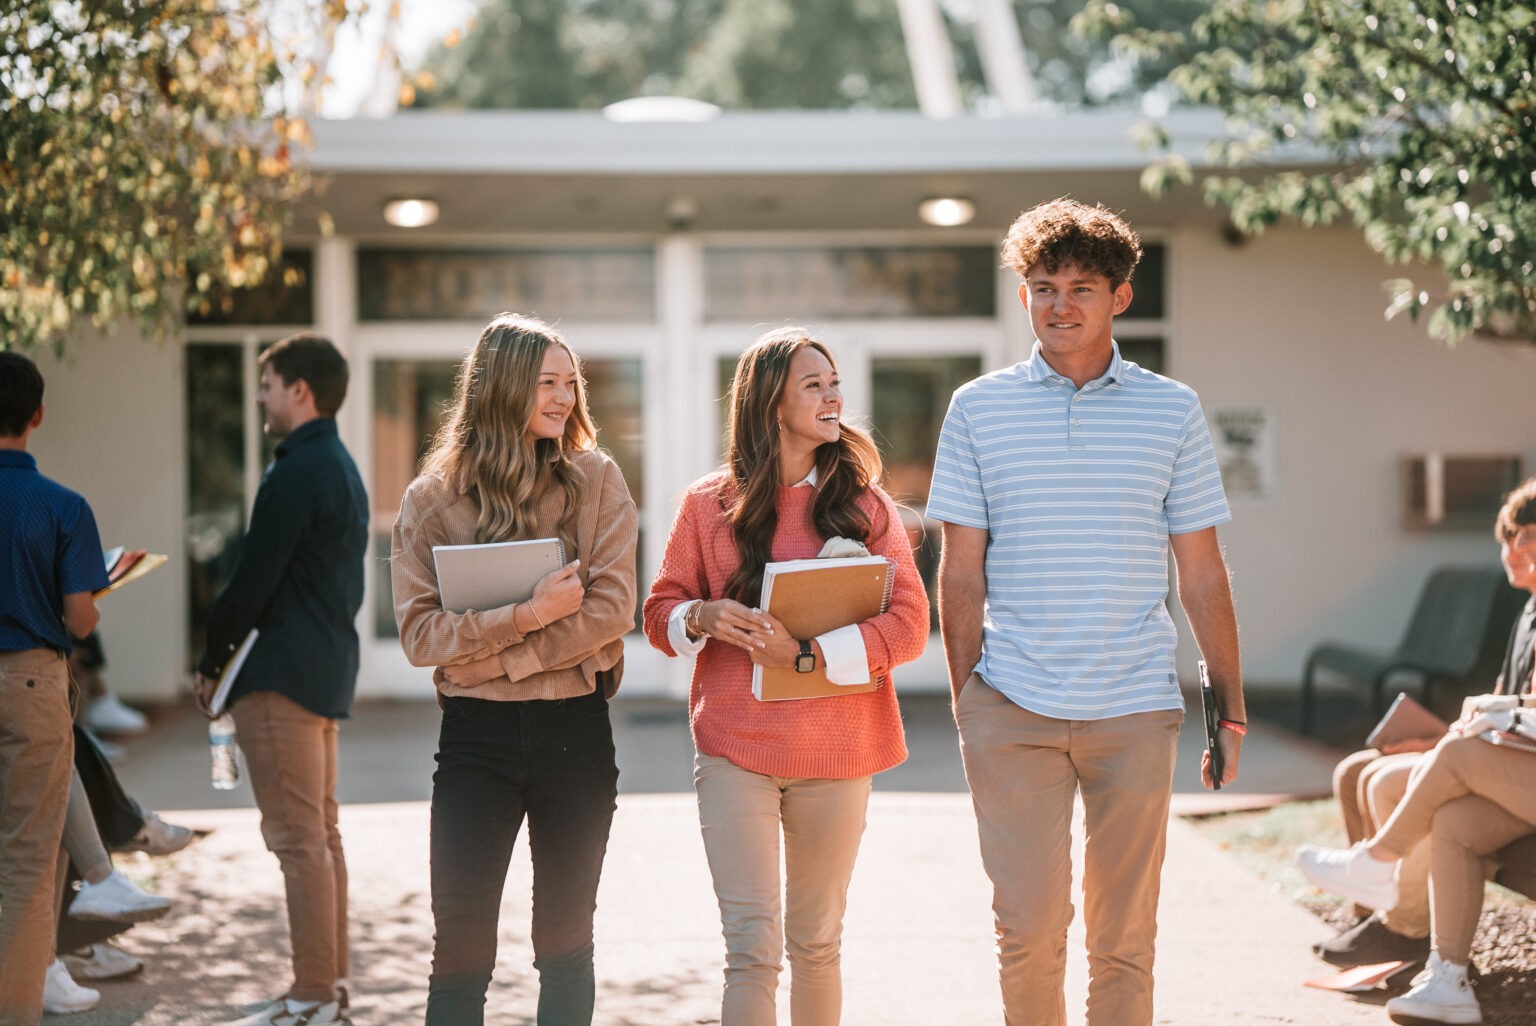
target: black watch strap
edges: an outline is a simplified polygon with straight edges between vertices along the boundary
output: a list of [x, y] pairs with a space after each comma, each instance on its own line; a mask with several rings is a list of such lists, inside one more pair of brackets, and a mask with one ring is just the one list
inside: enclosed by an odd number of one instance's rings
[[809, 673], [815, 671], [815, 655], [809, 640], [801, 640], [799, 652], [795, 660], [795, 670], [799, 673]]

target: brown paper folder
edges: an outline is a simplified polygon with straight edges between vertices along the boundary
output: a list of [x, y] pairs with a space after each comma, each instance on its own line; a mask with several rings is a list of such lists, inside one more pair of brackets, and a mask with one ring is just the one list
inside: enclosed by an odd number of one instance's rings
[[1436, 740], [1444, 735], [1450, 727], [1447, 723], [1405, 693], [1400, 693], [1379, 722], [1366, 739], [1365, 746], [1376, 748], [1406, 740], [1423, 739]]
[[107, 586], [93, 593], [93, 598], [100, 598], [142, 577], [168, 561], [167, 555], [149, 553], [145, 550], [127, 550], [121, 546], [103, 553], [109, 582]]
[[[794, 560], [766, 564], [760, 605], [783, 623], [793, 638], [810, 639], [840, 627], [862, 622], [887, 609], [894, 574], [889, 562], [881, 556]], [[840, 685], [827, 680], [822, 666], [809, 673], [797, 673], [793, 666], [769, 668], [754, 665], [753, 693], [759, 700], [770, 701], [851, 695], [876, 690], [884, 681], [878, 678], [862, 684]]]

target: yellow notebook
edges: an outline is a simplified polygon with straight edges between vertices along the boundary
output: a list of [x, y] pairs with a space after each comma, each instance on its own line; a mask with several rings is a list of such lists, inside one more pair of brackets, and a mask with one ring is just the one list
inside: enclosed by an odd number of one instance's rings
[[[760, 606], [781, 621], [794, 638], [808, 639], [871, 618], [887, 609], [895, 573], [888, 560], [879, 556], [795, 560], [770, 563], [765, 566]], [[793, 666], [770, 668], [754, 665], [753, 695], [761, 701], [771, 701], [840, 696], [870, 692], [885, 683], [881, 677], [860, 684], [839, 685], [827, 680], [822, 666], [808, 673], [798, 673]]]

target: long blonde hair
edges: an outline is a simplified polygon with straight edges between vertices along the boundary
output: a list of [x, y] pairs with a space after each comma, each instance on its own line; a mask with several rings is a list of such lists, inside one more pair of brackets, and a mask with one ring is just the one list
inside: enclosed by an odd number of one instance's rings
[[[725, 595], [750, 606], [758, 603], [764, 564], [769, 561], [777, 522], [779, 436], [776, 411], [789, 384], [789, 366], [795, 354], [808, 347], [819, 351], [835, 369], [836, 363], [827, 347], [801, 327], [785, 327], [762, 334], [739, 357], [730, 392], [731, 420], [726, 463], [735, 501], [724, 500], [740, 563], [725, 585]], [[822, 538], [847, 537], [864, 543], [884, 533], [889, 524], [876, 524], [858, 503], [866, 490], [881, 483], [884, 467], [877, 447], [868, 433], [844, 422], [837, 441], [820, 445], [815, 452], [817, 486], [810, 510], [811, 521]]]
[[[576, 511], [579, 493], [571, 452], [595, 449], [597, 432], [587, 409], [586, 387], [577, 355], [552, 327], [537, 319], [503, 312], [492, 319], [460, 366], [450, 411], [423, 463], [423, 472], [439, 474], [462, 494], [473, 495], [479, 507], [476, 541], [487, 542], [537, 537], [537, 502], [551, 486], [562, 488], [564, 500], [559, 520], [559, 533], [571, 547], [575, 534], [566, 527]], [[553, 345], [564, 349], [577, 371], [576, 399], [560, 439], [530, 438], [527, 431], [534, 412], [539, 377], [546, 351]], [[569, 547], [568, 558], [577, 554]]]

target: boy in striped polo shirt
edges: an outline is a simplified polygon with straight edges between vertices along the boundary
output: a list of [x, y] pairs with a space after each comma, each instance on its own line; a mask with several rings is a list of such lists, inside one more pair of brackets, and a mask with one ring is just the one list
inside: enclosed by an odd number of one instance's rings
[[1121, 359], [1111, 323], [1132, 301], [1130, 278], [1141, 253], [1138, 235], [1110, 211], [1063, 198], [1028, 210], [1011, 226], [1002, 255], [1023, 280], [1019, 290], [1037, 340], [1030, 360], [969, 382], [955, 393], [942, 429], [927, 513], [944, 524], [939, 614], [964, 762], [977, 816], [983, 861], [992, 883], [1007, 1026], [1061, 1026], [1066, 1022], [1063, 985], [1066, 935], [1071, 916], [1070, 822], [1077, 793], [1086, 807], [1084, 909], [1090, 970], [1087, 1009], [1088, 1026], [1151, 1026], [1157, 900], [1177, 739], [1184, 708], [1174, 661], [1176, 633], [1167, 608], [1167, 554], [1172, 549], [1180, 598], [1208, 668], [1227, 728], [1219, 731], [1224, 784], [1236, 778], [1245, 716], [1234, 609], [1216, 525], [1231, 519], [1206, 423], [1193, 390]]

